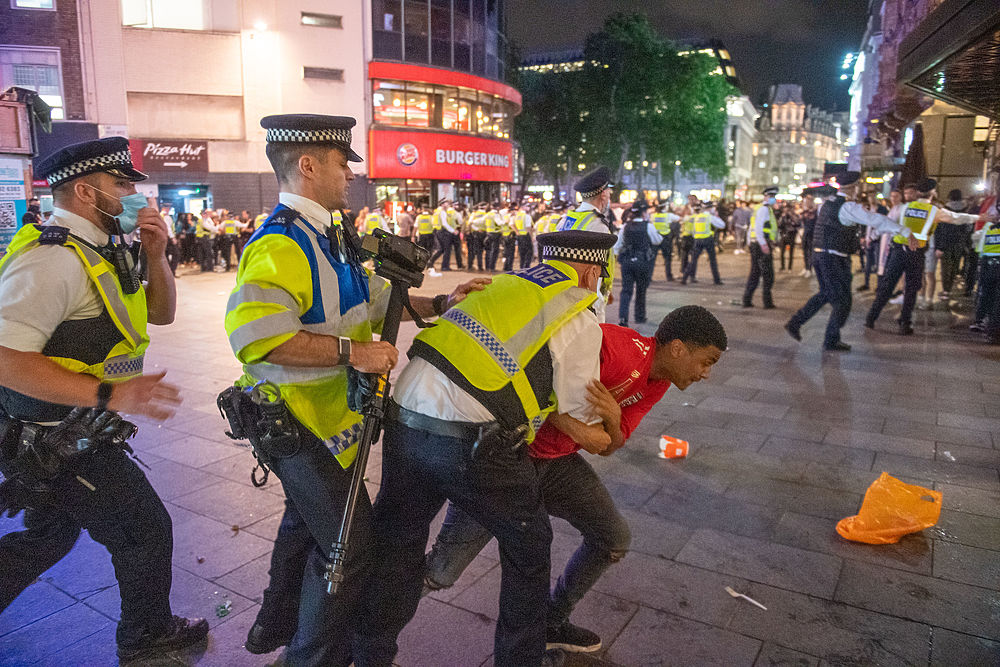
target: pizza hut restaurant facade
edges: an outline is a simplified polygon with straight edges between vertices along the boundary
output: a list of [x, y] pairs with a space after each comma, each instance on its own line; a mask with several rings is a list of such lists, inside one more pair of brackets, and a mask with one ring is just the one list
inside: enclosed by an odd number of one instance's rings
[[372, 113], [368, 139], [368, 177], [377, 201], [424, 203], [434, 207], [442, 198], [472, 204], [482, 201], [508, 200], [517, 171], [517, 153], [511, 138], [513, 119], [521, 110], [521, 95], [517, 90], [501, 82], [459, 71], [406, 63], [371, 61], [367, 69], [371, 87]]

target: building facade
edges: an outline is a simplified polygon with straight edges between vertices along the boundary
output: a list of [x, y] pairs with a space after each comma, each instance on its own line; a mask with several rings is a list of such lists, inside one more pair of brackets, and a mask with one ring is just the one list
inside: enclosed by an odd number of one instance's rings
[[141, 190], [180, 211], [198, 212], [204, 208], [264, 210], [275, 202], [278, 187], [265, 155], [260, 118], [269, 114], [310, 113], [352, 116], [358, 120], [352, 144], [364, 160], [349, 193], [354, 210], [374, 204], [376, 196], [387, 199], [484, 198], [497, 195], [513, 180], [514, 152], [510, 134], [512, 118], [520, 109], [520, 94], [502, 82], [507, 61], [503, 3], [493, 0], [383, 0], [348, 1], [212, 0], [11, 0], [0, 5], [0, 86], [23, 85], [39, 91], [54, 108], [54, 131], [39, 142], [42, 155], [69, 143], [111, 135], [128, 136], [137, 166], [151, 176]]
[[803, 102], [801, 85], [782, 84], [771, 87], [767, 102], [759, 122], [759, 136], [753, 152], [755, 160], [752, 181], [751, 194], [758, 194], [765, 187], [775, 185], [785, 194], [798, 195], [809, 183], [823, 180], [829, 164], [841, 164], [847, 160], [847, 115], [842, 113], [830, 113]]

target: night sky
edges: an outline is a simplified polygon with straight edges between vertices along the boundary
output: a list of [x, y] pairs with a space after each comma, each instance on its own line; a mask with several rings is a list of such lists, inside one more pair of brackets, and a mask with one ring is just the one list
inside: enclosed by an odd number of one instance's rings
[[801, 83], [805, 101], [825, 109], [847, 110], [849, 106], [848, 81], [840, 81], [841, 64], [846, 53], [858, 49], [867, 24], [867, 0], [661, 0], [639, 2], [632, 0], [507, 0], [509, 13], [508, 32], [510, 39], [518, 44], [525, 55], [581, 47], [587, 35], [598, 30], [607, 16], [617, 11], [634, 11], [646, 14], [663, 36], [679, 40], [720, 39], [729, 50], [744, 91], [759, 105], [769, 86], [778, 83]]

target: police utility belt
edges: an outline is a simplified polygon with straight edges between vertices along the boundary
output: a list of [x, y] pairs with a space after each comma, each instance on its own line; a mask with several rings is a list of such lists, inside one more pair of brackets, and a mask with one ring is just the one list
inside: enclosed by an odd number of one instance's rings
[[442, 420], [409, 410], [389, 400], [385, 416], [411, 428], [446, 437], [473, 442], [469, 453], [471, 458], [482, 456], [490, 456], [496, 453], [520, 450], [527, 442], [528, 425], [524, 424], [515, 428], [506, 428], [496, 421], [476, 423], [472, 422], [457, 422]]
[[[251, 481], [254, 486], [260, 487], [267, 483], [271, 467], [276, 460], [293, 456], [301, 449], [301, 425], [291, 416], [277, 386], [267, 381], [260, 381], [254, 385], [245, 387], [230, 386], [217, 396], [217, 405], [223, 417], [228, 421], [231, 429], [225, 432], [231, 439], [248, 441], [257, 463], [251, 472]], [[262, 477], [257, 477], [257, 469], [264, 471]]]

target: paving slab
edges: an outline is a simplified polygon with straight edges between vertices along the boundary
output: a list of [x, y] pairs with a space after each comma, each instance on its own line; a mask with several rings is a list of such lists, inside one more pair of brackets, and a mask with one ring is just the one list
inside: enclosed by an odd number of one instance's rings
[[820, 662], [819, 658], [775, 644], [769, 642], [765, 642], [753, 667], [817, 667]]
[[1000, 606], [1000, 591], [977, 587], [878, 566], [847, 561], [834, 599], [866, 609], [993, 640], [1000, 639], [1000, 626], [997, 622], [997, 610]]
[[940, 540], [935, 543], [934, 552], [933, 575], [936, 577], [1000, 591], [1000, 552]]
[[931, 535], [938, 539], [996, 551], [1000, 551], [1000, 518], [979, 515], [942, 509], [938, 523], [928, 530]]
[[1000, 518], [1000, 491], [993, 491], [973, 488], [939, 482], [934, 482], [934, 488], [942, 493], [942, 505], [945, 510], [951, 510], [997, 518]]
[[1000, 642], [985, 639], [955, 632], [941, 628], [934, 628], [930, 666], [935, 667], [949, 667], [957, 665], [996, 667], [1000, 664]]
[[6, 635], [0, 638], [0, 654], [7, 665], [26, 665], [38, 662], [79, 641], [104, 629], [113, 628], [115, 623], [105, 616], [81, 603], [76, 603]]
[[272, 493], [268, 493], [249, 485], [227, 480], [219, 480], [215, 484], [173, 499], [173, 503], [199, 514], [233, 526], [245, 527], [284, 510], [284, 498]]
[[880, 453], [876, 457], [874, 469], [887, 471], [894, 476], [919, 476], [935, 481], [991, 490], [1000, 489], [1000, 475], [996, 467], [963, 464], [946, 460], [925, 461], [914, 457]]

